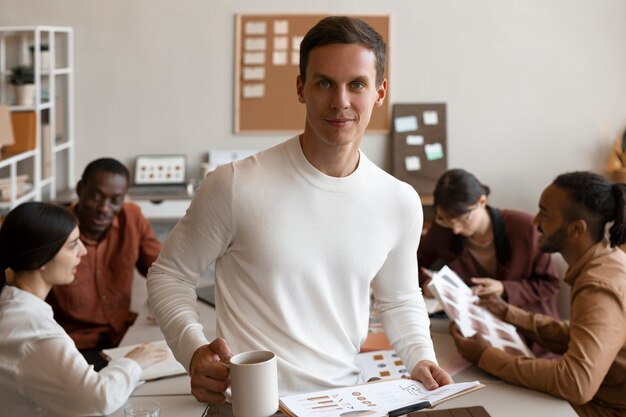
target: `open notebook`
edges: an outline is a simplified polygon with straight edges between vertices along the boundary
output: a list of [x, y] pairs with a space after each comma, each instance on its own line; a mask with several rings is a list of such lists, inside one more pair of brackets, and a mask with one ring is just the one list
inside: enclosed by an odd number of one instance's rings
[[[167, 350], [169, 354], [168, 358], [164, 361], [152, 365], [144, 369], [141, 376], [140, 380], [152, 380], [167, 377], [181, 375], [186, 373], [186, 371], [182, 365], [175, 359], [171, 351], [164, 340], [153, 342], [152, 343]], [[103, 350], [102, 354], [106, 359], [111, 360], [117, 359], [125, 356], [126, 354], [139, 345], [138, 344]]]
[[328, 390], [280, 397], [280, 410], [289, 417], [358, 417], [362, 416], [375, 417], [386, 417], [389, 411], [393, 410], [423, 401], [428, 401], [433, 407], [443, 402], [474, 391], [483, 387], [478, 381], [457, 383], [443, 386], [431, 391], [427, 390], [420, 382], [408, 379], [396, 379], [345, 387], [340, 387]]

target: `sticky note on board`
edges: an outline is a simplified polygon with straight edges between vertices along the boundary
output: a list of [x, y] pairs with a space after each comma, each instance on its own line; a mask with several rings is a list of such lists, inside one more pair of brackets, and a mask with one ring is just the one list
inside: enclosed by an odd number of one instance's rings
[[263, 65], [265, 62], [265, 53], [263, 52], [250, 52], [244, 54], [243, 61], [244, 65]]
[[273, 39], [273, 46], [274, 50], [284, 50], [288, 49], [288, 37], [284, 36], [275, 36]]
[[292, 39], [292, 47], [291, 49], [295, 51], [299, 51], [300, 49], [300, 45], [303, 39], [303, 36], [293, 36]]
[[419, 171], [421, 168], [421, 162], [419, 156], [409, 156], [405, 157], [405, 170], [408, 171]]
[[250, 21], [245, 24], [244, 34], [249, 35], [264, 35], [266, 32], [266, 23], [262, 21]]
[[277, 66], [282, 65], [286, 65], [287, 63], [287, 52], [285, 51], [274, 51], [272, 55], [272, 61], [273, 65]]
[[409, 145], [423, 145], [424, 143], [424, 137], [420, 135], [408, 135], [406, 139], [406, 144]]
[[289, 24], [287, 20], [275, 20], [273, 26], [273, 30], [274, 34], [287, 34], [288, 30]]
[[263, 80], [265, 77], [265, 68], [263, 67], [244, 67], [243, 70], [243, 79], [246, 80]]
[[264, 97], [264, 84], [247, 84], [243, 86], [243, 90], [242, 92], [243, 98], [249, 99], [252, 98], [260, 98]]
[[443, 158], [443, 149], [441, 143], [434, 143], [432, 144], [426, 144], [424, 150], [425, 148], [425, 152], [427, 160], [431, 161], [441, 159]]
[[262, 37], [250, 37], [245, 39], [245, 50], [248, 51], [264, 51], [266, 48], [266, 39]]
[[291, 54], [291, 64], [294, 65], [299, 65], [300, 59], [299, 52], [297, 51], [292, 51]]
[[438, 123], [438, 113], [435, 111], [424, 111], [423, 114], [423, 121], [425, 125], [437, 125]]
[[396, 117], [394, 120], [394, 125], [396, 132], [402, 133], [403, 132], [416, 131], [418, 128], [418, 121], [416, 116], [404, 116], [402, 117]]

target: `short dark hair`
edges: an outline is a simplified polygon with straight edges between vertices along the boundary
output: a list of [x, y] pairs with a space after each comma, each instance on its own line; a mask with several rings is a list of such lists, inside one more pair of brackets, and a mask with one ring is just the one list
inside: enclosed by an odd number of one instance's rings
[[626, 184], [612, 184], [606, 179], [600, 175], [584, 171], [577, 171], [560, 175], [553, 181], [554, 185], [568, 194], [570, 204], [562, 205], [562, 216], [569, 222], [580, 219], [585, 220], [588, 225], [591, 238], [597, 243], [605, 238], [605, 228], [607, 223], [614, 222], [609, 231], [609, 238], [611, 246], [616, 246], [626, 243]]
[[125, 177], [127, 181], [127, 183], [130, 182], [130, 175], [128, 169], [122, 163], [115, 159], [111, 158], [101, 158], [93, 161], [88, 164], [83, 172], [81, 179], [81, 182], [85, 183], [90, 181], [96, 173], [101, 172], [107, 172], [121, 175]]
[[10, 268], [15, 271], [25, 271], [36, 270], [51, 260], [60, 250], [78, 223], [76, 217], [65, 208], [48, 203], [36, 202], [26, 202], [13, 209], [6, 217], [0, 227], [0, 290], [5, 284], [5, 269]]
[[300, 59], [299, 66], [301, 81], [304, 85], [306, 81], [306, 71], [308, 63], [310, 51], [316, 47], [338, 44], [360, 44], [371, 50], [374, 53], [376, 62], [376, 84], [380, 85], [384, 78], [386, 58], [386, 47], [381, 35], [369, 25], [360, 19], [344, 16], [330, 16], [321, 20], [312, 28], [307, 32], [302, 41], [300, 47]]
[[434, 198], [433, 208], [440, 208], [447, 213], [454, 215], [461, 215], [470, 211], [470, 207], [478, 202], [482, 195], [488, 196], [490, 191], [489, 187], [481, 183], [474, 175], [463, 169], [450, 169], [443, 174], [438, 180], [433, 194]]

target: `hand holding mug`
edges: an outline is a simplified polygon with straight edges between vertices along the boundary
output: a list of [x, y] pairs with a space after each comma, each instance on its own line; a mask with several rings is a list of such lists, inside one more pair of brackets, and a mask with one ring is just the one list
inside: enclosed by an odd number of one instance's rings
[[195, 351], [191, 359], [189, 371], [191, 379], [191, 392], [198, 401], [213, 404], [223, 404], [226, 400], [224, 393], [230, 384], [229, 377], [230, 372], [226, 365], [232, 357], [232, 353], [228, 345], [223, 338], [218, 338], [209, 344], [202, 346]]

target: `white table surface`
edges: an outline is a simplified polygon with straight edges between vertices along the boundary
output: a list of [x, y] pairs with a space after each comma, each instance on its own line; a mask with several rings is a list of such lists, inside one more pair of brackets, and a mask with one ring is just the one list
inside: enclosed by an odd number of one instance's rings
[[[478, 380], [486, 386], [482, 389], [441, 404], [436, 409], [442, 409], [482, 405], [492, 417], [540, 416], [561, 417], [577, 417], [576, 413], [566, 401], [535, 391], [504, 383], [474, 365], [454, 375], [455, 382], [473, 381]], [[148, 382], [136, 388], [132, 397], [148, 397], [161, 403], [161, 417], [201, 417], [207, 405], [199, 403], [190, 393], [190, 381], [187, 375]], [[121, 345], [126, 345], [148, 341], [161, 340], [163, 336], [158, 326], [149, 318], [151, 314], [146, 299], [145, 279], [137, 278], [133, 286], [133, 309], [139, 313], [137, 320], [122, 340]], [[453, 341], [448, 332], [448, 319], [431, 319], [431, 332], [439, 363], [444, 365], [457, 355]], [[209, 340], [214, 339], [216, 330], [215, 310], [206, 304], [199, 302], [200, 321]], [[208, 415], [225, 416], [233, 416], [230, 404], [221, 406], [212, 406]], [[112, 417], [124, 417], [121, 409], [110, 415]]]

